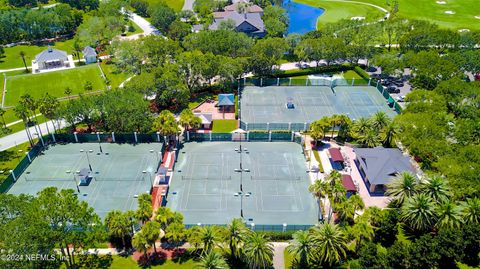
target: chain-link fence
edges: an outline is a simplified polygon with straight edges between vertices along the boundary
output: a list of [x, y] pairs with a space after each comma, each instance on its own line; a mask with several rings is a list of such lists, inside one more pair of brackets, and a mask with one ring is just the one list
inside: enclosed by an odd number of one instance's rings
[[[110, 143], [148, 143], [159, 142], [163, 143], [164, 138], [157, 133], [149, 134], [141, 134], [135, 133], [127, 134], [105, 133], [75, 133], [71, 134], [55, 134], [45, 135], [42, 137], [44, 142], [47, 146], [52, 143], [96, 143], [100, 142], [103, 143], [107, 142]], [[0, 185], [0, 193], [6, 193], [18, 178], [27, 168], [34, 159], [41, 153], [44, 148], [40, 141], [32, 147], [20, 161], [14, 169], [10, 171], [9, 175]], [[163, 144], [161, 151], [163, 156], [165, 148]]]

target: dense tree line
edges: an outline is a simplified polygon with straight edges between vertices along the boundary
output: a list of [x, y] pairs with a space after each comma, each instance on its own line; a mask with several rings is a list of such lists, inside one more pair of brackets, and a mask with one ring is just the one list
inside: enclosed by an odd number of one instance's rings
[[[95, 246], [95, 243], [104, 241], [107, 235], [100, 219], [86, 202], [79, 200], [74, 194], [74, 190], [58, 190], [54, 187], [49, 187], [39, 192], [37, 196], [22, 195], [0, 194], [0, 240], [2, 247], [2, 258], [0, 264], [1, 268], [58, 268], [63, 263], [68, 268], [76, 268], [76, 265], [85, 261], [77, 255], [81, 249], [87, 249]], [[44, 255], [44, 259], [28, 259], [28, 255]]]
[[53, 8], [45, 9], [30, 9], [0, 10], [0, 39], [1, 44], [6, 44], [21, 41], [29, 41], [47, 38], [52, 38], [64, 34], [72, 34], [82, 22], [83, 11], [82, 12], [63, 4]]

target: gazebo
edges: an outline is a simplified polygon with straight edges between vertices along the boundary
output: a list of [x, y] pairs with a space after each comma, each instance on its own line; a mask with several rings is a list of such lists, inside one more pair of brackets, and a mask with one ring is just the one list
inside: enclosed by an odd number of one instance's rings
[[335, 167], [334, 168], [338, 170], [342, 170], [344, 166], [343, 165], [344, 159], [342, 154], [339, 148], [329, 148], [328, 151], [331, 159]]
[[222, 112], [223, 112], [223, 118], [225, 118], [225, 112], [234, 112], [235, 106], [235, 101], [234, 94], [219, 94], [218, 97], [218, 101], [217, 106], [219, 106], [220, 107]]

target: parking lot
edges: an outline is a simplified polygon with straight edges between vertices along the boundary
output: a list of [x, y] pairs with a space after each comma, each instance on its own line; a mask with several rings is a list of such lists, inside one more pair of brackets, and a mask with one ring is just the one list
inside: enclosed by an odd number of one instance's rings
[[381, 69], [377, 68], [371, 67], [371, 69], [367, 70], [368, 74], [373, 78], [381, 79], [383, 87], [386, 87], [392, 97], [403, 107], [406, 106], [402, 99], [412, 90], [412, 86], [409, 82], [408, 79], [411, 73], [409, 68], [405, 68], [401, 77], [386, 76], [381, 74]]

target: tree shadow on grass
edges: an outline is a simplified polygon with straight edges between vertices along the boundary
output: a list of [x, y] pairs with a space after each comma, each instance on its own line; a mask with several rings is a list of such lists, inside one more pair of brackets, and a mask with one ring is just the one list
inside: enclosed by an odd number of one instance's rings
[[166, 261], [167, 257], [166, 253], [165, 253], [161, 251], [157, 251], [157, 253], [151, 252], [153, 253], [148, 253], [147, 255], [143, 255], [139, 258], [138, 263], [141, 268], [150, 268], [151, 266], [155, 266], [164, 264]]

